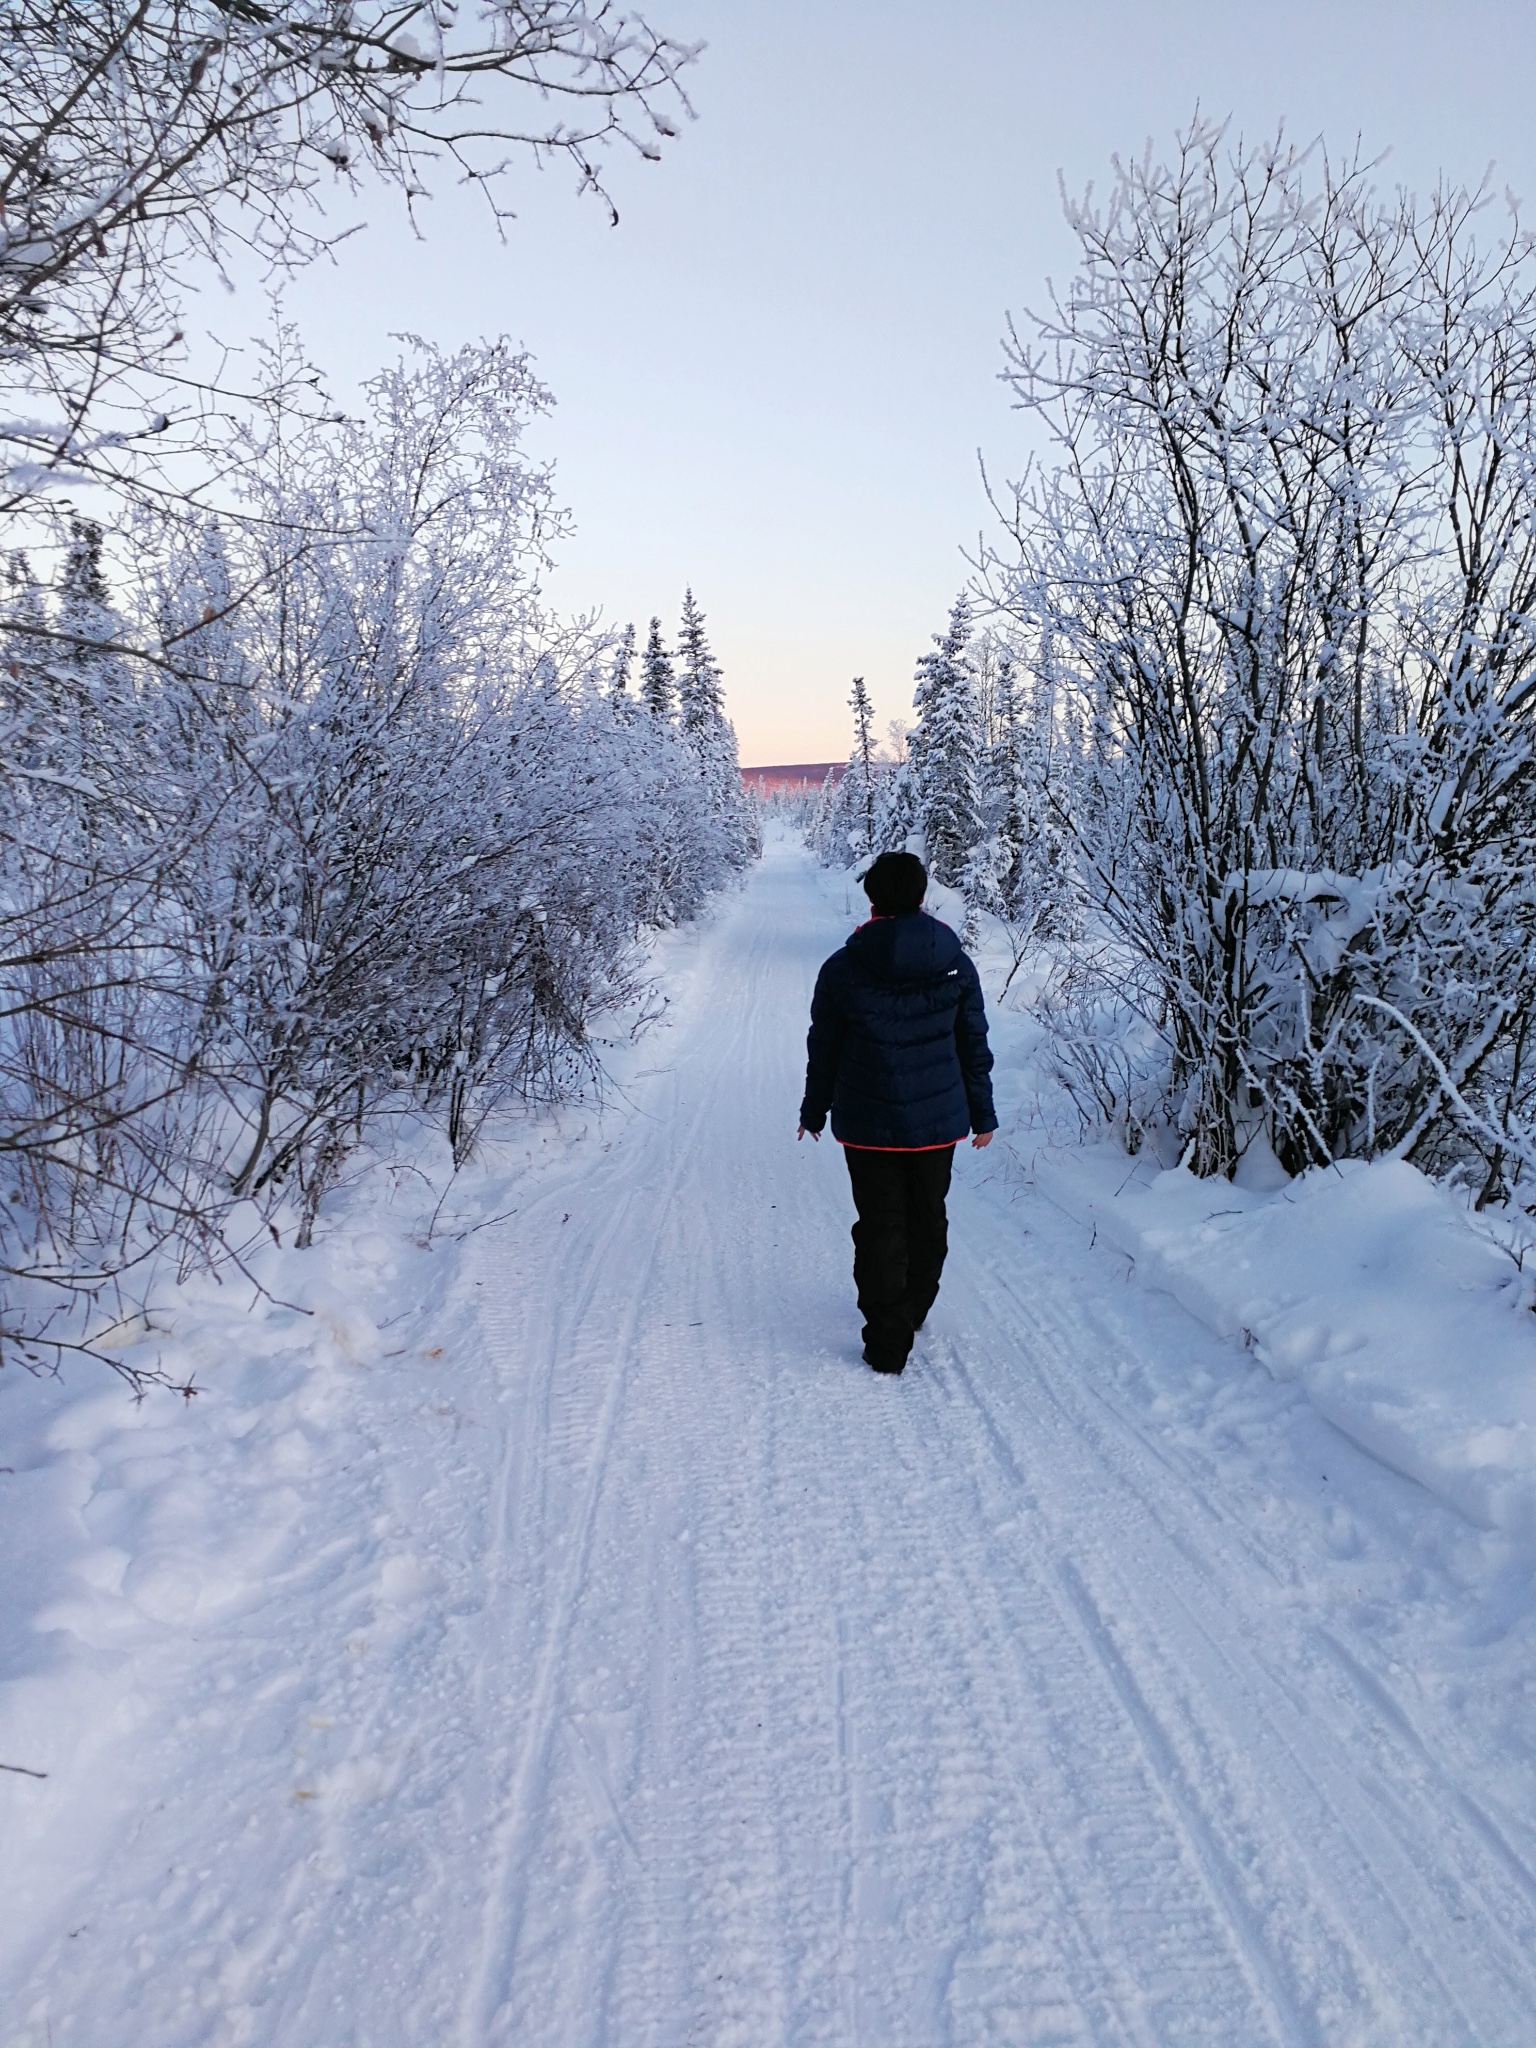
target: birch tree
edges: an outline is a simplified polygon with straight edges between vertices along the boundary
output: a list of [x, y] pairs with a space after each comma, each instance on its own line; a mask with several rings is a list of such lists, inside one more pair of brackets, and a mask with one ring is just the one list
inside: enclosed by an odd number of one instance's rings
[[1009, 342], [1008, 375], [1019, 403], [1046, 427], [1056, 454], [1014, 486], [1007, 504], [1016, 553], [991, 562], [992, 591], [1040, 651], [1041, 676], [1084, 733], [1084, 763], [1058, 813], [1127, 970], [1121, 984], [1165, 1049], [1159, 1114], [1199, 1172], [1228, 1172], [1261, 1133], [1289, 1167], [1390, 1149], [1433, 1166], [1475, 1164], [1486, 1199], [1536, 1162], [1527, 1046], [1536, 984], [1531, 938], [1536, 547], [1530, 517], [1536, 448], [1536, 283], [1519, 224], [1481, 235], [1482, 195], [1381, 196], [1367, 164], [1274, 144], [1230, 146], [1222, 129], [1197, 123], [1168, 161], [1119, 162], [1107, 201], [1069, 206], [1081, 266], [1062, 296]]

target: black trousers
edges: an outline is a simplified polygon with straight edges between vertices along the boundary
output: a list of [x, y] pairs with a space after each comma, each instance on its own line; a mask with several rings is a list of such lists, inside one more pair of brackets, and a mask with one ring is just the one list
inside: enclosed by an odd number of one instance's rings
[[867, 1361], [885, 1369], [900, 1369], [912, 1348], [914, 1329], [923, 1323], [937, 1294], [947, 1248], [946, 1198], [950, 1183], [954, 1150], [952, 1146], [916, 1152], [887, 1152], [844, 1147], [858, 1219], [853, 1228], [855, 1282]]

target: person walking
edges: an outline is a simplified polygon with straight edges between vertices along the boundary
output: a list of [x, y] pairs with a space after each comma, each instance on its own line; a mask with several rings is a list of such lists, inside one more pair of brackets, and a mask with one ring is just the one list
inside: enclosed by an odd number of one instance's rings
[[855, 1287], [863, 1324], [864, 1359], [879, 1374], [900, 1374], [936, 1296], [948, 1246], [946, 1206], [955, 1147], [970, 1132], [974, 1147], [985, 1147], [997, 1127], [983, 996], [976, 968], [953, 930], [922, 910], [928, 878], [922, 861], [909, 852], [880, 854], [862, 878], [872, 914], [820, 968], [812, 1000], [806, 1081], [797, 1135], [819, 1138], [830, 1113], [833, 1138], [844, 1148], [858, 1219], [853, 1227]]

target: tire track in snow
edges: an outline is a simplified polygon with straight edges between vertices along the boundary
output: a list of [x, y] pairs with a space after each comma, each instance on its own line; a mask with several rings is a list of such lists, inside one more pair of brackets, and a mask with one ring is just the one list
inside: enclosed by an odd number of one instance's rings
[[[1306, 1724], [1313, 1674], [1291, 1672], [1262, 1633], [1281, 1580], [1239, 1513], [1192, 1491], [1186, 1473], [1090, 1382], [1109, 1339], [1064, 1289], [1103, 1286], [1109, 1269], [1036, 1271], [1029, 1300], [1004, 1276], [1039, 1259], [1020, 1250], [1017, 1206], [1004, 1231], [960, 1181], [955, 1260], [941, 1306], [983, 1326], [982, 1352], [1011, 1377], [1002, 1409], [955, 1350], [886, 1391], [800, 1332], [792, 1290], [807, 1279], [850, 1329], [845, 1215], [824, 1161], [761, 1152], [774, 1119], [792, 1117], [804, 998], [816, 959], [833, 941], [770, 870], [716, 934], [709, 1012], [678, 1049], [674, 1112], [689, 1128], [661, 1180], [662, 1126], [637, 1127], [624, 1186], [668, 1197], [644, 1216], [654, 1288], [602, 1456], [587, 1452], [582, 1572], [563, 1580], [544, 1701], [558, 1726], [578, 1638], [639, 1669], [647, 1631], [666, 1647], [641, 1704], [620, 1714], [629, 1762], [612, 1810], [634, 1834], [633, 1856], [614, 1825], [572, 1847], [602, 1800], [529, 1772], [524, 1813], [505, 1845], [523, 1916], [489, 1968], [522, 1980], [504, 2022], [550, 2043], [807, 2042], [969, 2043], [996, 2029], [1082, 2041], [1427, 2041], [1469, 2026], [1436, 1952], [1409, 1965], [1403, 1949], [1432, 1900], [1406, 1873], [1407, 1917], [1394, 1911], [1399, 1850], [1364, 1792], [1338, 1793], [1352, 1737]], [[597, 1292], [550, 1337], [548, 1354], [612, 1312], [617, 1283], [587, 1247], [579, 1281]], [[535, 1894], [530, 1869], [563, 1859], [570, 1899]], [[658, 1302], [709, 1333], [660, 1341]], [[1403, 2006], [1393, 1982], [1424, 1991], [1424, 2011]], [[695, 1540], [680, 1568], [673, 1537], [685, 1522]], [[1308, 1740], [1334, 1773], [1308, 1769]]]
[[[880, 1659], [870, 1683], [923, 1733], [927, 1748], [950, 1767], [964, 1758], [970, 1817], [978, 1835], [977, 1896], [944, 1975], [942, 2001], [923, 2027], [903, 2028], [899, 2012], [883, 2014], [890, 2038], [913, 2041], [972, 2039], [1047, 2025], [1051, 2038], [1103, 2042], [1151, 2040], [1124, 2009], [1111, 1967], [1039, 1813], [1039, 1784], [1019, 1768], [1020, 1752], [1038, 1755], [1046, 1743], [1018, 1661], [1004, 1654], [996, 1609], [975, 1553], [974, 1500], [966, 1499], [964, 1516], [939, 1512], [945, 1496], [959, 1492], [949, 1454], [953, 1448], [919, 1382], [900, 1390], [905, 1409], [892, 1415], [902, 1494], [923, 1510], [895, 1561], [904, 1582], [899, 1591], [908, 1626], [899, 1656]], [[924, 1698], [939, 1676], [948, 1713], [923, 1730]], [[933, 1826], [952, 1830], [958, 1817], [952, 1797], [934, 1800]], [[922, 1880], [929, 1853], [923, 1844], [908, 1878]]]
[[[1075, 1546], [1059, 1526], [1054, 1502], [1041, 1505], [1038, 1521], [1046, 1553], [1036, 1567], [1060, 1627], [1070, 1631], [1098, 1681], [1117, 1705], [1124, 1726], [1145, 1764], [1145, 1782], [1154, 1797], [1166, 1800], [1173, 1839], [1183, 1846], [1185, 1867], [1197, 1873], [1258, 2004], [1250, 2028], [1262, 2021], [1270, 2038], [1287, 2041], [1309, 2038], [1313, 2021], [1278, 1968], [1246, 1895], [1240, 1866], [1232, 1860], [1175, 1748], [1136, 1685], [1071, 1552], [1092, 1559], [1101, 1547], [1077, 1530]], [[940, 1340], [934, 1361], [952, 1374], [985, 1434], [988, 1448], [1013, 1478], [1019, 1474], [1019, 1458], [952, 1343]], [[1207, 1749], [1206, 1790], [1223, 1784], [1220, 1746]], [[1057, 1460], [1069, 1444], [1070, 1431], [1048, 1433]], [[1123, 1731], [1099, 1738], [1105, 1756], [1124, 1743]], [[1078, 1469], [1079, 1489], [1093, 1491]], [[1193, 2027], [1194, 2017], [1186, 2015], [1180, 2025]], [[1164, 1574], [1155, 1571], [1148, 1576], [1158, 1583]], [[1079, 1680], [1080, 1696], [1089, 1681]]]
[[[486, 1427], [423, 1440], [421, 1521], [457, 1543], [450, 1611], [375, 1700], [368, 1731], [418, 1731], [423, 1761], [405, 1903], [385, 1827], [344, 1905], [359, 2040], [381, 2048], [454, 2040], [463, 2048], [973, 2048], [994, 2039], [1152, 2048], [1167, 2044], [1523, 2048], [1536, 1981], [1536, 1900], [1519, 1849], [1361, 1673], [1329, 1648], [1292, 1559], [1262, 1538], [1241, 1452], [1177, 1437], [1118, 1375], [1186, 1340], [1176, 1310], [1146, 1314], [1118, 1271], [1028, 1198], [1000, 1211], [978, 1154], [957, 1162], [953, 1261], [932, 1330], [905, 1380], [879, 1383], [858, 1362], [842, 1162], [792, 1139], [806, 1001], [816, 965], [845, 929], [796, 854], [779, 850], [703, 938], [692, 982], [607, 1149], [574, 1142], [506, 1222], [478, 1237], [457, 1309], [486, 1355], [461, 1402]], [[262, 1944], [274, 2048], [332, 2038], [345, 1972], [307, 1969], [273, 1919]], [[324, 1900], [300, 1885], [306, 1940], [320, 1939]]]
[[[941, 1339], [925, 1345], [930, 1397], [947, 1409], [932, 1433], [963, 1457], [967, 1408], [981, 1458], [998, 1460], [1015, 1491], [983, 1508], [984, 1537], [967, 1559], [975, 1605], [987, 1618], [984, 1631], [1016, 1686], [1018, 1702], [1007, 1717], [1018, 1739], [1003, 1763], [1019, 1785], [1052, 1875], [1062, 1928], [1075, 1928], [1087, 1951], [1077, 1970], [1087, 2041], [1286, 2041], [1285, 2005], [1235, 1934], [1225, 1897], [1208, 1887], [1199, 1858], [1160, 1811], [1160, 1785], [1125, 1723], [1118, 1699], [1056, 1597], [1047, 1561], [1055, 1532], [1015, 1453], [986, 1414], [953, 1347]], [[1019, 1535], [1024, 1521], [1032, 1565], [1024, 1570], [1001, 1548], [1002, 1531]], [[1178, 2003], [1170, 2005], [1169, 1983], [1178, 1980]], [[1168, 1951], [1179, 1948], [1178, 1969], [1170, 1970]]]
[[[1166, 1485], [1167, 1463], [1104, 1398], [1062, 1370], [1083, 1348], [1083, 1330], [1036, 1296], [1027, 1403], [1010, 1387], [1015, 1408], [1029, 1411], [1060, 1453], [1086, 1448], [1167, 1549], [1155, 1570], [1137, 1565], [1142, 1596], [1156, 1588], [1155, 1610], [1138, 1632], [1137, 1652], [1149, 1676], [1158, 1673], [1171, 1630], [1181, 1646], [1177, 1674], [1161, 1671], [1161, 1705], [1154, 1714], [1082, 1571], [1108, 1563], [1109, 1546], [1091, 1540], [1063, 1567], [1071, 1600], [1145, 1735], [1159, 1775], [1177, 1761], [1179, 1803], [1193, 1843], [1206, 1845], [1217, 1885], [1229, 1888], [1236, 1870], [1256, 1871], [1260, 1843], [1267, 1881], [1262, 1921], [1247, 1917], [1261, 1957], [1273, 1942], [1290, 1988], [1281, 2008], [1331, 2039], [1438, 2042], [1447, 2026], [1469, 2040], [1489, 2023], [1488, 1955], [1470, 1969], [1464, 1942], [1447, 1940], [1445, 1902], [1425, 1880], [1420, 1845], [1432, 1814], [1436, 1833], [1459, 1802], [1447, 1783], [1441, 1801], [1386, 1816], [1370, 1798], [1370, 1775], [1358, 1768], [1371, 1746], [1364, 1724], [1343, 1741], [1317, 1727], [1297, 1674], [1258, 1633], [1266, 1607], [1244, 1611], [1253, 1594], [1230, 1569], [1233, 1552], [1271, 1570], [1233, 1530], [1215, 1551], [1188, 1526], [1210, 1523], [1208, 1506], [1187, 1490]], [[1505, 2032], [1489, 2038], [1519, 2040], [1517, 2014], [1530, 1997], [1532, 1918], [1523, 1912], [1521, 1941], [1504, 1955]], [[1508, 1891], [1481, 1859], [1482, 1873], [1462, 1870], [1462, 1922], [1483, 1916], [1495, 1930], [1510, 1909]], [[1238, 1789], [1233, 1769], [1242, 1751], [1284, 1780], [1284, 1793]], [[1405, 2003], [1382, 1977], [1382, 1956], [1395, 1956], [1394, 1976], [1415, 1986]], [[1221, 1683], [1190, 1681], [1215, 1660]], [[1240, 1700], [1246, 1718], [1241, 1736], [1231, 1722], [1231, 1707]], [[1212, 1796], [1221, 1800], [1221, 1829], [1213, 1834]], [[987, 1406], [969, 1377], [967, 1392], [980, 1409]], [[1331, 1953], [1334, 1962], [1318, 1985], [1318, 1964]], [[1116, 1606], [1133, 1613], [1137, 1602], [1121, 1593]], [[1007, 1434], [990, 1414], [986, 1426], [994, 1437]], [[991, 1288], [1017, 1298], [1007, 1282], [996, 1278]]]
[[[675, 1223], [674, 1203], [708, 1118], [719, 1113], [730, 1052], [738, 1047], [745, 1021], [739, 1005], [724, 1035], [715, 1016], [694, 1025], [674, 1053], [674, 1075], [699, 1065], [697, 1041], [704, 1034], [712, 1041], [706, 1088], [689, 1114], [678, 1116], [684, 1102], [675, 1098], [671, 1114], [649, 1124], [637, 1118], [613, 1148], [623, 1192], [583, 1187], [590, 1213], [609, 1220], [566, 1247], [545, 1281], [550, 1328], [541, 1344], [543, 1404], [547, 1418], [557, 1372], [572, 1365], [577, 1336], [612, 1283], [617, 1251], [641, 1227], [645, 1254], [625, 1282], [622, 1315], [602, 1369], [605, 1387], [589, 1446], [574, 1532], [561, 1538], [569, 1554], [562, 1578], [550, 1592], [523, 1741], [496, 1826], [479, 1959], [461, 2017], [460, 2036], [466, 2048], [500, 2037], [513, 2017], [508, 2001], [533, 1880], [532, 1858], [516, 1854], [530, 1828], [536, 1790], [549, 1782], [551, 1753], [558, 1729], [566, 1723], [559, 1694], [580, 1617], [604, 1489], [614, 1478], [610, 1465], [614, 1436], [637, 1351], [641, 1322], [668, 1232]], [[501, 1576], [518, 1543], [500, 1542], [488, 1564], [493, 1577]], [[514, 1518], [509, 1501], [501, 1501], [497, 1528], [507, 1530]], [[627, 1833], [615, 1803], [620, 1832]]]

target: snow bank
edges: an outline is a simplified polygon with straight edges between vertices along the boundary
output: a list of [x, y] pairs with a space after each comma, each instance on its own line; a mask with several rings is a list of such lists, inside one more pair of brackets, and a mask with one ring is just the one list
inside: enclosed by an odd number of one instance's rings
[[[269, 1817], [273, 1868], [285, 1867], [281, 1817], [327, 1818], [383, 1795], [399, 1756], [347, 1731], [368, 1718], [340, 1710], [365, 1671], [429, 1607], [435, 1563], [424, 1561], [396, 1494], [401, 1469], [444, 1433], [478, 1426], [460, 1404], [479, 1358], [457, 1276], [473, 1236], [600, 1143], [601, 1105], [577, 1101], [560, 1114], [507, 1112], [483, 1138], [480, 1158], [456, 1174], [440, 1133], [402, 1121], [389, 1156], [362, 1151], [325, 1203], [312, 1249], [260, 1239], [220, 1274], [159, 1275], [123, 1361], [198, 1389], [190, 1401], [156, 1386], [140, 1398], [105, 1366], [77, 1361], [56, 1379], [9, 1366], [0, 1377], [0, 1860], [28, 1875], [0, 1924], [0, 1988], [19, 1982], [72, 1914], [70, 1903], [172, 1783], [189, 1803], [208, 1796]], [[647, 1066], [676, 1058], [666, 1035], [640, 1029], [659, 1003], [644, 993], [631, 1012], [606, 1018], [605, 1062], [618, 1103]], [[708, 932], [711, 915], [658, 938], [650, 951], [654, 978], [672, 1006], [698, 985]], [[239, 1704], [244, 1775], [194, 1784], [186, 1760], [209, 1730], [233, 1726]], [[52, 2039], [40, 2018], [23, 2038], [0, 2026], [3, 2043]], [[447, 1365], [458, 1345], [463, 1376], [450, 1392]]]
[[1536, 1326], [1528, 1274], [1470, 1219], [1465, 1205], [1401, 1162], [1349, 1163], [1266, 1192], [1205, 1180], [1099, 1147], [1046, 1150], [1035, 1161], [1034, 1178], [1041, 1191], [1133, 1260], [1137, 1277], [1165, 1290], [1214, 1331], [1248, 1345], [1275, 1376], [1299, 1380], [1320, 1412], [1360, 1445], [1479, 1524], [1528, 1534], [1536, 1532]]
[[[987, 988], [998, 1111], [1017, 1148], [1044, 1137], [1031, 1171], [1039, 1190], [1133, 1260], [1137, 1277], [1166, 1291], [1216, 1333], [1247, 1345], [1277, 1378], [1299, 1380], [1321, 1414], [1365, 1449], [1480, 1525], [1536, 1536], [1536, 1256], [1520, 1271], [1491, 1218], [1472, 1219], [1465, 1202], [1400, 1161], [1350, 1162], [1288, 1182], [1271, 1161], [1270, 1186], [1204, 1181], [1149, 1157], [1132, 1160], [1111, 1146], [1063, 1143], [1074, 1116], [1061, 1090], [1038, 1058], [1042, 1030], [1032, 1009], [1046, 965], [1017, 974], [989, 918], [974, 949]], [[957, 893], [930, 887], [929, 908], [959, 929], [965, 912]], [[850, 873], [823, 870], [823, 894], [861, 901]]]
[[[419, 1319], [455, 1263], [456, 1244], [423, 1242], [421, 1183], [442, 1160], [422, 1142], [405, 1173], [378, 1163], [329, 1205], [338, 1213], [312, 1251], [257, 1245], [240, 1271], [162, 1280], [126, 1360], [198, 1387], [191, 1401], [155, 1387], [142, 1400], [104, 1367], [81, 1363], [54, 1380], [11, 1367], [0, 1378], [0, 1533], [7, 1565], [0, 1597], [0, 1821], [8, 1862], [28, 1878], [0, 1929], [0, 1983], [15, 1983], [66, 1918], [67, 1904], [173, 1782], [182, 1798], [199, 1793], [186, 1779], [192, 1736], [272, 1689], [275, 1732], [257, 1766], [273, 1779], [263, 1810], [312, 1799], [321, 1812], [357, 1795], [333, 1773], [291, 1783], [308, 1766], [291, 1744], [290, 1719], [316, 1747], [298, 1702], [331, 1683], [326, 1662], [346, 1664], [349, 1635], [380, 1641], [410, 1598], [410, 1535], [389, 1521], [379, 1449], [360, 1420], [359, 1395], [390, 1357], [429, 1375]], [[305, 1639], [294, 1617], [314, 1613], [317, 1584], [335, 1624], [322, 1642]]]

